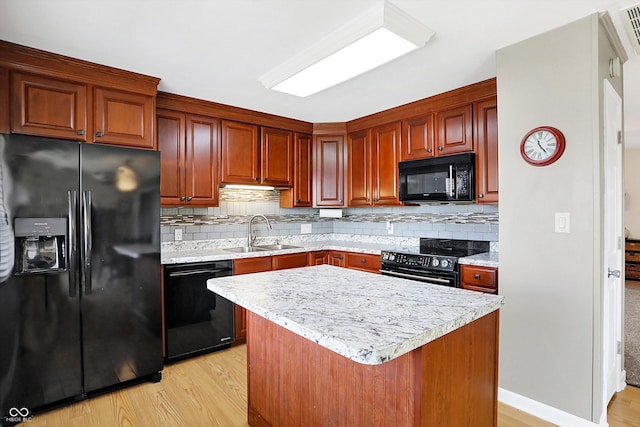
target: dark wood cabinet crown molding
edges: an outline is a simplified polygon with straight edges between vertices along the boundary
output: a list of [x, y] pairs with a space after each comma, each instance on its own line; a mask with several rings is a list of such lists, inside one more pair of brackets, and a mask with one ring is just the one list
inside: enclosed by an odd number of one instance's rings
[[269, 127], [289, 130], [302, 133], [311, 133], [313, 129], [313, 124], [308, 122], [232, 106], [223, 104], [159, 91], [156, 101], [158, 108], [168, 109], [182, 111], [189, 111], [198, 114], [205, 115], [222, 119]]
[[346, 122], [346, 126], [349, 133], [396, 121], [403, 120], [437, 111], [448, 109], [472, 103], [480, 99], [488, 98], [492, 96], [496, 96], [497, 91], [496, 82], [496, 77], [426, 98], [402, 105], [386, 110], [362, 117]]
[[116, 87], [121, 90], [130, 90], [137, 93], [156, 95], [160, 78], [150, 76], [102, 65], [87, 61], [44, 51], [0, 40], [0, 66], [8, 69], [60, 78], [77, 82], [106, 87]]

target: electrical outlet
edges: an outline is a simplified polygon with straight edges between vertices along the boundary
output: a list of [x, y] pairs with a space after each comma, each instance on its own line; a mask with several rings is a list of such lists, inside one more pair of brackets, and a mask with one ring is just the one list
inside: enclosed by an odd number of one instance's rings
[[312, 231], [312, 224], [301, 224], [301, 234], [310, 234]]
[[174, 240], [177, 241], [181, 241], [183, 238], [182, 233], [182, 229], [175, 229], [174, 232]]
[[394, 228], [393, 223], [392, 223], [389, 221], [387, 221], [386, 226], [388, 234], [390, 235], [394, 234]]

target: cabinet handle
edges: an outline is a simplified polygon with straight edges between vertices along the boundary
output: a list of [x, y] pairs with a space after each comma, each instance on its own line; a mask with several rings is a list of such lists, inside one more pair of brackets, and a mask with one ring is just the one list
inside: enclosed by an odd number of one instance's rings
[[84, 135], [85, 131], [84, 133], [84, 130], [77, 130], [77, 135]]
[[477, 280], [481, 279], [480, 278], [480, 274], [474, 274], [474, 278]]
[[259, 181], [259, 178], [257, 177], [254, 178], [255, 181]]
[[427, 151], [429, 153], [431, 153], [433, 150], [430, 148], [428, 148]]
[[361, 259], [361, 263], [364, 264], [366, 263], [366, 260], [365, 259]]
[[300, 203], [302, 201], [300, 199], [296, 199], [296, 203]]
[[264, 179], [263, 177], [263, 182], [266, 182], [267, 180], [266, 176]]
[[97, 133], [96, 131], [96, 137], [100, 137], [104, 136], [104, 133], [102, 131], [98, 131]]
[[192, 198], [191, 196], [187, 198], [187, 201], [192, 201], [193, 200], [193, 196]]
[[438, 148], [439, 151], [442, 151], [443, 149], [442, 145], [441, 147], [440, 145]]
[[180, 201], [185, 201], [186, 199], [186, 197], [182, 196], [181, 198], [180, 196]]
[[371, 200], [368, 198], [366, 198], [365, 201], [368, 202]]
[[338, 201], [339, 203], [343, 203], [343, 199], [339, 199]]
[[374, 198], [374, 202], [376, 202], [380, 200], [379, 198]]
[[484, 196], [484, 194], [479, 194], [478, 196], [479, 198], [483, 198]]

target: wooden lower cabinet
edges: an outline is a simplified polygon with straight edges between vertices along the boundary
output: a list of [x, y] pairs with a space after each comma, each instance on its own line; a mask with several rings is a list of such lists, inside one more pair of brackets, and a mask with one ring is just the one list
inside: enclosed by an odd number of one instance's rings
[[346, 267], [351, 269], [355, 269], [373, 273], [380, 274], [381, 263], [380, 259], [380, 255], [369, 254], [355, 253], [348, 252], [346, 255]]
[[[239, 259], [234, 260], [234, 275], [238, 275], [268, 271], [272, 271], [272, 257], [268, 256], [269, 257], [263, 257]], [[243, 343], [246, 338], [246, 310], [242, 307], [236, 304], [234, 309], [235, 323], [235, 343]]]
[[494, 294], [498, 294], [498, 270], [497, 268], [464, 264], [460, 266], [460, 277], [461, 287], [464, 289], [477, 291]]
[[328, 264], [340, 267], [346, 267], [346, 252], [338, 251], [330, 251], [328, 255]]
[[625, 242], [625, 278], [629, 280], [640, 280], [640, 240], [627, 239]]
[[310, 266], [328, 264], [329, 255], [329, 251], [315, 251], [313, 252], [309, 252], [308, 254], [308, 258], [307, 265]]

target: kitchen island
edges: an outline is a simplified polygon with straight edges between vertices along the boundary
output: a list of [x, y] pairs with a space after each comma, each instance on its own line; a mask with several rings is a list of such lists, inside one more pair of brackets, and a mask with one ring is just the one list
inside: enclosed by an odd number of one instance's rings
[[208, 289], [247, 309], [248, 410], [249, 424], [253, 426], [345, 425], [409, 425], [414, 426], [457, 425], [496, 426], [499, 309], [502, 303], [502, 297], [423, 283], [325, 265], [317, 266], [212, 279], [208, 281]]

